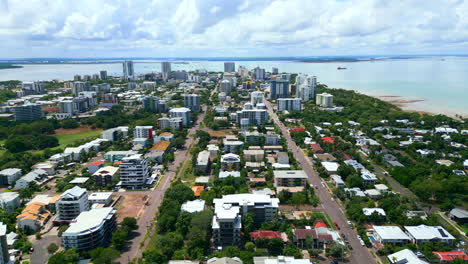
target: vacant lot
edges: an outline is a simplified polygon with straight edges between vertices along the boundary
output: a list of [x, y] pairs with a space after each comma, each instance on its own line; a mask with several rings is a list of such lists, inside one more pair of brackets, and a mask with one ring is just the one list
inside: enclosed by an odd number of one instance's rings
[[137, 218], [144, 206], [146, 200], [149, 198], [147, 194], [143, 193], [137, 193], [127, 192], [121, 194], [121, 199], [117, 202], [116, 206], [118, 218], [118, 222], [120, 222], [126, 217], [133, 217]]
[[206, 132], [209, 133], [211, 137], [220, 138], [225, 137], [227, 135], [233, 134], [233, 131], [235, 131], [231, 129], [221, 130], [214, 130], [210, 129], [206, 128], [208, 129], [202, 129]]

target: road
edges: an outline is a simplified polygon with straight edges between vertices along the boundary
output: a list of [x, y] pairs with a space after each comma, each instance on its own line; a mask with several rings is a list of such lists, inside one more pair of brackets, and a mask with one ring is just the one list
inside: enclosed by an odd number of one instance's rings
[[319, 198], [324, 209], [332, 219], [333, 221], [338, 223], [339, 227], [341, 228], [340, 233], [345, 234], [353, 248], [351, 256], [348, 259], [349, 263], [362, 264], [367, 264], [376, 263], [375, 259], [372, 256], [367, 248], [362, 246], [361, 245], [357, 238], [357, 233], [347, 225], [347, 218], [345, 217], [344, 210], [340, 205], [333, 200], [329, 192], [322, 186], [322, 182], [318, 174], [314, 169], [311, 161], [299, 147], [295, 143], [291, 137], [288, 130], [273, 111], [271, 103], [267, 101], [267, 108], [270, 116], [274, 122], [281, 130], [286, 139], [289, 150], [291, 150], [294, 156], [308, 176], [309, 182], [315, 186], [318, 186], [315, 192]]
[[195, 138], [189, 135], [194, 134], [199, 128], [202, 121], [205, 115], [204, 112], [200, 114], [196, 123], [188, 132], [188, 137], [183, 149], [175, 152], [175, 161], [169, 166], [167, 173], [164, 174], [157, 187], [149, 192], [151, 196], [148, 205], [138, 219], [138, 230], [136, 230], [135, 235], [126, 245], [126, 249], [122, 254], [118, 262], [121, 263], [126, 263], [135, 258], [140, 258], [150, 239], [146, 239], [143, 246], [139, 247], [148, 231], [149, 226], [154, 220], [154, 218], [162, 202], [166, 190], [170, 187], [171, 183], [176, 175], [177, 170], [184, 161], [191, 158], [189, 150], [192, 145], [195, 141]]

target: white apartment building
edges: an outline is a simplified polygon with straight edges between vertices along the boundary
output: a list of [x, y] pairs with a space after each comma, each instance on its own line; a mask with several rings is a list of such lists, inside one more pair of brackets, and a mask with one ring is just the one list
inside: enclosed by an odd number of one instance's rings
[[162, 130], [166, 129], [175, 130], [179, 130], [183, 128], [183, 122], [182, 118], [170, 118], [164, 117], [166, 118], [160, 118], [157, 120], [158, 128]]
[[6, 186], [10, 186], [14, 184], [22, 175], [22, 173], [21, 169], [17, 168], [8, 168], [1, 171], [0, 172], [0, 185]]
[[327, 93], [323, 93], [321, 94], [317, 94], [316, 99], [316, 104], [323, 107], [328, 108], [334, 107], [333, 106], [333, 95]]
[[261, 223], [265, 221], [272, 221], [275, 217], [278, 211], [279, 202], [279, 198], [272, 198], [268, 195], [254, 194], [235, 194], [231, 195], [225, 195], [219, 199], [214, 199], [215, 213], [212, 220], [213, 238], [216, 247], [221, 249], [228, 246], [235, 246], [239, 244], [241, 238], [240, 233], [241, 231], [242, 215], [253, 214], [255, 223]]
[[95, 208], [85, 212], [80, 213], [76, 220], [72, 222], [67, 230], [62, 235], [62, 242], [65, 249], [74, 248], [78, 251], [88, 251], [100, 247], [105, 247], [109, 246], [113, 232], [116, 228], [116, 215], [115, 217], [116, 210], [111, 207], [107, 207], [103, 208]]
[[86, 189], [76, 186], [70, 189], [69, 189], [62, 194], [59, 199], [56, 203], [56, 208], [58, 215], [56, 222], [63, 222], [68, 223], [75, 219], [80, 213], [89, 210], [89, 206], [88, 195]]
[[272, 173], [274, 173], [274, 177], [275, 187], [296, 187], [303, 186], [307, 185], [308, 179], [308, 177], [304, 170], [276, 170]]
[[251, 104], [255, 106], [260, 103], [263, 104], [265, 104], [265, 97], [263, 92], [261, 91], [255, 91], [251, 93]]
[[147, 161], [143, 158], [141, 154], [136, 154], [128, 157], [122, 158], [122, 162], [119, 166], [120, 170], [120, 174], [121, 186], [128, 188], [134, 189], [138, 189], [144, 186], [148, 179], [149, 175], [149, 171]]
[[169, 113], [170, 117], [175, 118], [181, 118], [184, 126], [189, 126], [190, 124], [191, 119], [190, 116], [191, 111], [189, 108], [183, 107], [181, 108], [174, 108], [169, 111]]
[[151, 126], [135, 126], [134, 133], [134, 137], [135, 139], [138, 138], [152, 139], [153, 137], [153, 127]]

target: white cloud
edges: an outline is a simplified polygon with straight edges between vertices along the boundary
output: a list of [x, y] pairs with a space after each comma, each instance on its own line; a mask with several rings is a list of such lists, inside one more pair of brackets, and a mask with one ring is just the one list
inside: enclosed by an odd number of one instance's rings
[[86, 0], [78, 1], [56, 0], [32, 0], [27, 3], [11, 0], [0, 0], [0, 39], [0, 58], [14, 57], [55, 56], [79, 57], [89, 55], [91, 49], [99, 57], [122, 56], [243, 56], [269, 55], [274, 56], [303, 55], [363, 54], [374, 53], [386, 54], [430, 52], [435, 53], [466, 53], [468, 49], [468, 0], [446, 0], [443, 4], [437, 0], [402, 0], [398, 1], [374, 0], [317, 1], [305, 0], [231, 0], [227, 1], [211, 0], [130, 0]]

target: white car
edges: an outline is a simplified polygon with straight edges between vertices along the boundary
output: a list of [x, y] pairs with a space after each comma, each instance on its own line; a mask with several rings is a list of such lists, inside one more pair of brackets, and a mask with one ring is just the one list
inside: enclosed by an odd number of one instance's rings
[[365, 243], [361, 238], [360, 243], [362, 246], [365, 246]]

